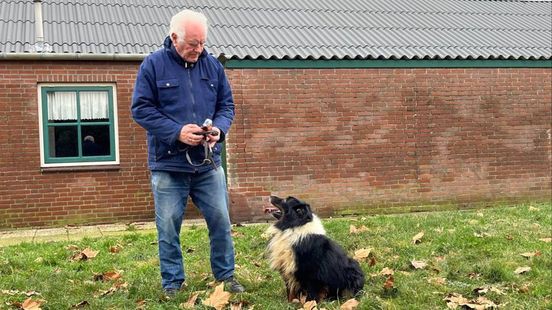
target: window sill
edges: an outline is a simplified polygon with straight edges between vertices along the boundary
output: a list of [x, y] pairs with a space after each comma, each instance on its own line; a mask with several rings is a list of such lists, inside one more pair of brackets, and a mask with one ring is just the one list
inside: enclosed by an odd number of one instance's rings
[[41, 172], [70, 172], [93, 171], [101, 171], [120, 170], [120, 165], [118, 164], [113, 164], [111, 165], [101, 165], [79, 166], [75, 166], [53, 167], [41, 167]]

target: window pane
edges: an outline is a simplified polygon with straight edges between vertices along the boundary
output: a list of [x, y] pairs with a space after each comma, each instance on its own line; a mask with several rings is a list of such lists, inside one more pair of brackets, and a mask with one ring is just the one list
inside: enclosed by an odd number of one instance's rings
[[65, 157], [74, 157], [78, 156], [77, 131], [77, 126], [51, 126], [48, 128], [49, 140], [49, 149], [50, 157], [54, 158]]
[[108, 91], [81, 91], [80, 94], [80, 106], [81, 120], [86, 121], [96, 121], [103, 120], [107, 121], [109, 118], [109, 112]]
[[77, 119], [76, 92], [47, 92], [48, 108], [48, 120], [53, 121], [73, 121]]
[[101, 156], [110, 155], [110, 143], [111, 145], [109, 130], [109, 125], [99, 125], [95, 126], [82, 126], [82, 144], [83, 156]]

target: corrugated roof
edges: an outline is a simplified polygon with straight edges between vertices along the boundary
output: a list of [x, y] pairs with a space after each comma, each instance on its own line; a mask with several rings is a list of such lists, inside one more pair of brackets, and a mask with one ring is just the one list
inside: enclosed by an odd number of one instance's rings
[[[552, 59], [552, 1], [398, 0], [345, 1], [325, 0], [235, 0], [231, 1], [211, 0], [178, 1], [174, 0], [42, 0], [45, 50], [50, 53], [107, 54], [147, 54], [159, 48], [167, 31], [169, 21], [172, 15], [182, 9], [187, 8], [204, 12], [210, 21], [210, 27], [207, 48], [211, 53], [237, 59], [276, 58], [334, 59], [397, 58], [417, 59], [422, 58], [460, 59], [483, 58], [530, 59]], [[33, 0], [1, 0], [0, 5], [0, 53], [31, 53], [36, 51]]]

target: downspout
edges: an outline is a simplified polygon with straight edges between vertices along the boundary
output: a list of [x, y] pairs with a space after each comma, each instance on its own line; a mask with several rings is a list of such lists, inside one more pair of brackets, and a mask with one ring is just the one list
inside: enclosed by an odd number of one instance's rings
[[35, 26], [35, 43], [34, 48], [37, 53], [45, 52], [45, 48], [43, 28], [42, 7], [42, 0], [33, 0], [34, 4]]

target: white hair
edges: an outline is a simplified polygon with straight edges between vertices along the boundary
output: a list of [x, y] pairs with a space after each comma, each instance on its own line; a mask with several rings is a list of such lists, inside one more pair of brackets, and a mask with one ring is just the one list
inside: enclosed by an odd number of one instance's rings
[[208, 28], [208, 24], [206, 16], [203, 13], [185, 9], [176, 14], [171, 18], [169, 30], [169, 37], [172, 33], [176, 33], [178, 37], [178, 40], [183, 40], [185, 36], [185, 26], [190, 22], [196, 22], [203, 26], [205, 30], [205, 34], [207, 35]]

